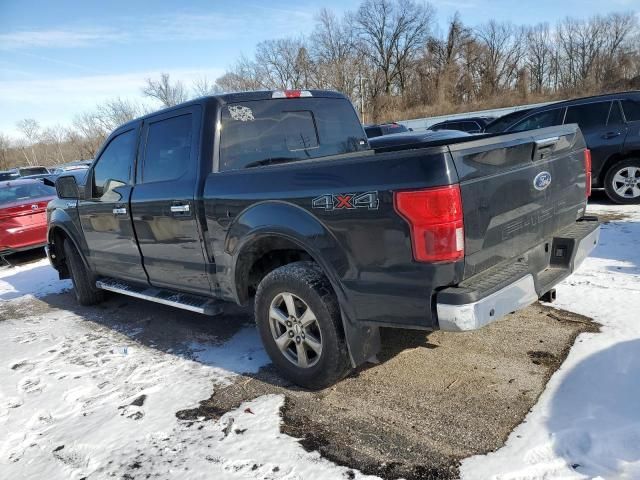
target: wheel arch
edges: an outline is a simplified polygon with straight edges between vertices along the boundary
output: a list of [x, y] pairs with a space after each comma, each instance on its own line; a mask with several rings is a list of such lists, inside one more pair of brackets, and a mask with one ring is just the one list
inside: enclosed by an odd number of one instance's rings
[[71, 241], [88, 271], [93, 271], [77, 238], [77, 230], [68, 214], [62, 210], [56, 209], [52, 213], [49, 221], [47, 235], [47, 241], [50, 260], [52, 264], [59, 272], [61, 276], [65, 273], [65, 278], [69, 278], [67, 268], [64, 259], [64, 252], [62, 248], [62, 242], [67, 240]]
[[[377, 328], [358, 325], [353, 321], [355, 315], [341, 281], [341, 276], [349, 269], [350, 260], [331, 232], [313, 215], [300, 207], [284, 202], [264, 202], [251, 207], [240, 214], [229, 229], [225, 242], [225, 250], [232, 258], [230, 270], [234, 295], [237, 302], [242, 304], [250, 298], [250, 285], [258, 279], [251, 276], [252, 269], [267, 256], [279, 251], [284, 254], [260, 272], [260, 279], [274, 269], [286, 264], [306, 259], [314, 261], [327, 277], [336, 295], [341, 312], [343, 327], [353, 366], [359, 365], [379, 351], [379, 334]], [[291, 256], [290, 261], [284, 261], [288, 255]]]
[[604, 186], [605, 179], [608, 172], [615, 164], [621, 161], [631, 159], [638, 159], [640, 162], [640, 149], [636, 149], [623, 152], [618, 152], [613, 154], [607, 158], [599, 172], [597, 178], [599, 187]]

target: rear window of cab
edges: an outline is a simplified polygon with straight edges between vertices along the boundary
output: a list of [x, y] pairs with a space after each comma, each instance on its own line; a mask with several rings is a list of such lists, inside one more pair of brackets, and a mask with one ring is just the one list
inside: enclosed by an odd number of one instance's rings
[[317, 158], [360, 151], [370, 148], [359, 120], [350, 102], [344, 99], [320, 98], [294, 98], [243, 102], [224, 105], [221, 114], [221, 122], [219, 159], [220, 171], [231, 170]]

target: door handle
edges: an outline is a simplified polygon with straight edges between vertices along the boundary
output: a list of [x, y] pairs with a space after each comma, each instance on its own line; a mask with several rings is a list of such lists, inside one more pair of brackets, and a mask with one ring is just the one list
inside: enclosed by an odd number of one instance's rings
[[622, 133], [618, 132], [608, 132], [603, 135], [602, 136], [603, 139], [609, 139], [614, 138], [620, 135]]
[[124, 207], [117, 207], [112, 209], [112, 211], [114, 215], [126, 215], [127, 213], [127, 209]]
[[169, 210], [173, 213], [188, 213], [190, 212], [190, 208], [189, 204], [185, 204], [181, 205], [172, 205]]

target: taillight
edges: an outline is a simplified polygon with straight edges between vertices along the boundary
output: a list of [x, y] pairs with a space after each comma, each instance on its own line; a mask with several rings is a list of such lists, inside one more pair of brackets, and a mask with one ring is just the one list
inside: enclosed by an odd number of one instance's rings
[[586, 197], [589, 197], [591, 195], [592, 173], [592, 168], [591, 153], [589, 149], [584, 149], [584, 158], [586, 178], [586, 187], [585, 189]]
[[394, 197], [395, 210], [410, 224], [413, 254], [415, 260], [422, 262], [438, 262], [455, 261], [464, 258], [464, 236], [462, 202], [459, 185], [452, 185], [421, 190], [395, 192]]

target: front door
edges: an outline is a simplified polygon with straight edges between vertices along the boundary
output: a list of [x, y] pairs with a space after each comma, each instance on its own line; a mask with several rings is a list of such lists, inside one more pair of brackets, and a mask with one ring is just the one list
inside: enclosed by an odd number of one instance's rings
[[79, 216], [88, 248], [87, 259], [96, 273], [139, 282], [148, 282], [143, 268], [140, 254], [135, 238], [129, 208], [129, 199], [131, 194], [135, 153], [139, 128], [132, 127], [116, 134], [102, 151], [88, 173], [84, 196], [78, 203]]
[[156, 116], [144, 121], [139, 151], [136, 183], [131, 198], [131, 208], [134, 226], [143, 258], [145, 269], [152, 285], [205, 294], [211, 291], [203, 247], [202, 236], [197, 218], [195, 195], [198, 180], [199, 160], [199, 137], [201, 117], [201, 107], [193, 106]]

